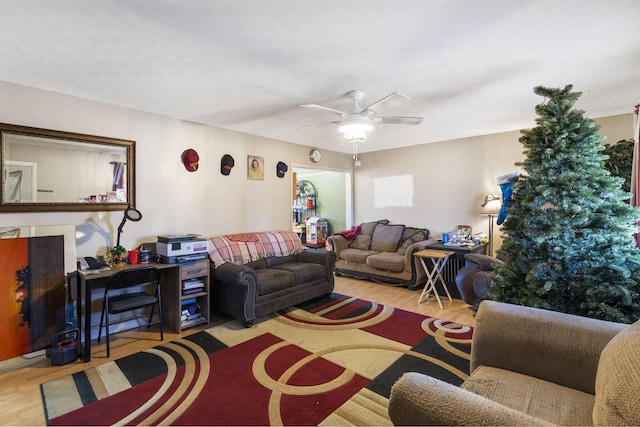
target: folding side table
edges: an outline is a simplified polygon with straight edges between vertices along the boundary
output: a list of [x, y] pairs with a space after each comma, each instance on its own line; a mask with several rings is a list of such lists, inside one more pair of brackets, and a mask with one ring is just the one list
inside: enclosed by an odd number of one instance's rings
[[[427, 279], [423, 290], [419, 298], [418, 303], [421, 303], [424, 297], [428, 300], [430, 292], [433, 292], [439, 304], [440, 308], [444, 308], [436, 288], [438, 280], [441, 282], [448, 298], [450, 302], [452, 299], [441, 273], [447, 263], [449, 256], [454, 255], [455, 251], [447, 251], [431, 249], [427, 249], [414, 253], [414, 256], [419, 258], [426, 274]], [[431, 260], [433, 267], [430, 272], [425, 261], [427, 258]]]

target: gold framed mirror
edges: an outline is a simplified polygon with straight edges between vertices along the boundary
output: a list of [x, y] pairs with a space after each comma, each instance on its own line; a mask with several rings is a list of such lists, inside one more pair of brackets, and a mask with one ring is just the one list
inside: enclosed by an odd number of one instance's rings
[[0, 152], [1, 184], [0, 212], [84, 211], [104, 211], [123, 210], [130, 206], [135, 206], [135, 141], [6, 124], [0, 124]]

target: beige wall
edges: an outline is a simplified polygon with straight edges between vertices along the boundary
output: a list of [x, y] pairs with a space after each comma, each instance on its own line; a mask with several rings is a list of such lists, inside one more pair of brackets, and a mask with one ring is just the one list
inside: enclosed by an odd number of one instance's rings
[[[488, 218], [479, 214], [486, 194], [501, 194], [495, 177], [517, 170], [515, 163], [523, 160], [523, 147], [519, 140], [522, 133], [518, 131], [475, 137], [364, 154], [360, 154], [361, 165], [354, 173], [356, 223], [385, 218], [395, 223], [430, 228], [433, 236], [438, 237], [444, 232], [453, 230], [459, 224], [471, 225], [474, 232], [482, 231], [488, 233]], [[376, 180], [388, 177], [406, 176], [413, 177], [412, 206], [376, 207]], [[607, 135], [609, 143], [633, 137], [633, 118], [631, 114], [595, 119], [601, 126], [599, 135]], [[494, 249], [498, 248], [501, 242], [499, 229], [496, 225], [494, 232], [496, 239]]]
[[[21, 86], [0, 82], [0, 121], [13, 124], [135, 140], [137, 159], [137, 207], [143, 214], [142, 222], [125, 224], [121, 242], [126, 248], [155, 241], [158, 234], [196, 233], [206, 236], [235, 232], [289, 229], [291, 220], [291, 164], [312, 166], [308, 156], [310, 148], [183, 121]], [[487, 218], [479, 216], [480, 206], [486, 193], [500, 193], [494, 177], [515, 170], [514, 163], [522, 159], [522, 146], [518, 141], [520, 131], [504, 133], [370, 153], [360, 154], [361, 166], [354, 170], [355, 223], [383, 218], [413, 226], [429, 227], [436, 236], [460, 224], [471, 224], [475, 231], [487, 231]], [[115, 233], [122, 217], [122, 212], [56, 212], [52, 213], [0, 213], [0, 226], [20, 226], [72, 224], [90, 235], [77, 241], [77, 256], [103, 255], [111, 241], [115, 241]], [[375, 192], [397, 177], [413, 180], [413, 190], [409, 193], [410, 206], [376, 207]], [[609, 135], [611, 142], [632, 137], [632, 114], [602, 119], [601, 135]], [[352, 168], [351, 155], [324, 151], [320, 167], [347, 171]], [[263, 156], [265, 163], [265, 181], [249, 181], [246, 177], [246, 155]], [[186, 172], [179, 155], [187, 148], [194, 148], [200, 155], [200, 169], [193, 173]], [[235, 157], [236, 166], [229, 177], [219, 174], [220, 158], [227, 153]], [[275, 170], [278, 160], [288, 163], [289, 171], [284, 179], [277, 178]], [[402, 189], [401, 194], [406, 197], [409, 192]]]
[[[0, 121], [13, 124], [105, 136], [136, 141], [137, 168], [136, 172], [137, 198], [136, 207], [144, 214], [140, 223], [126, 222], [120, 244], [129, 248], [145, 242], [155, 242], [158, 234], [196, 233], [205, 236], [236, 232], [287, 229], [291, 228], [291, 172], [283, 178], [276, 177], [276, 165], [279, 160], [289, 164], [310, 165], [309, 148], [292, 144], [229, 131], [31, 88], [0, 82]], [[69, 224], [90, 235], [77, 241], [77, 256], [103, 255], [110, 244], [115, 241], [122, 212], [53, 212], [49, 213], [0, 213], [0, 227]], [[247, 181], [246, 155], [264, 156], [265, 174], [264, 181]], [[322, 164], [339, 169], [351, 169], [351, 156], [323, 150]], [[194, 148], [200, 156], [200, 169], [192, 173], [186, 171], [179, 157], [186, 148]], [[220, 158], [227, 153], [234, 157], [236, 165], [228, 177], [220, 174]]]

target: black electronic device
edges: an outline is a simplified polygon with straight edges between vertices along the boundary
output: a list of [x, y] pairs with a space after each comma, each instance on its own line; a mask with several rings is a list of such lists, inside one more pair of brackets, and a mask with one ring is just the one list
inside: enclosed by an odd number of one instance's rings
[[100, 263], [96, 258], [92, 257], [85, 257], [83, 259], [85, 263], [86, 262], [88, 270], [89, 269], [98, 269], [104, 267], [105, 265], [104, 263]]

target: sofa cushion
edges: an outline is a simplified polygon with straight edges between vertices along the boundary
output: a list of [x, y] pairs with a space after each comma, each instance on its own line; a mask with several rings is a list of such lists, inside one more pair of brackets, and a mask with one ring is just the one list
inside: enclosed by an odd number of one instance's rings
[[369, 235], [359, 235], [355, 237], [355, 238], [348, 246], [351, 248], [357, 249], [368, 250], [370, 249], [371, 241], [371, 236]]
[[272, 268], [257, 269], [255, 272], [257, 277], [258, 295], [265, 295], [280, 290], [294, 286], [296, 282], [294, 272]]
[[285, 270], [294, 273], [296, 284], [302, 284], [325, 279], [326, 277], [324, 266], [315, 263], [295, 262], [290, 262], [281, 264], [276, 267], [279, 270]]
[[409, 247], [414, 243], [425, 240], [427, 240], [426, 232], [422, 231], [418, 231], [412, 235], [401, 242], [396, 252], [400, 255], [404, 255]]
[[557, 425], [593, 425], [592, 414], [595, 396], [584, 392], [511, 371], [485, 366], [481, 366], [463, 383], [462, 388], [477, 394], [515, 410], [553, 423]]
[[640, 321], [637, 321], [627, 329], [616, 335], [605, 347], [600, 356], [596, 378], [595, 390], [596, 396], [595, 405], [593, 411], [593, 421], [599, 425], [640, 425], [640, 379]]
[[397, 248], [405, 228], [405, 225], [398, 225], [378, 224], [373, 232], [371, 244], [371, 250], [378, 252], [395, 252]]
[[376, 253], [371, 255], [366, 258], [366, 264], [370, 267], [377, 270], [381, 270], [393, 272], [402, 272], [404, 269], [404, 256], [394, 252], [382, 252], [380, 253]]
[[365, 263], [368, 256], [378, 253], [370, 250], [352, 249], [345, 249], [340, 252], [340, 258], [350, 263]]
[[255, 270], [261, 269], [265, 269], [267, 267], [266, 262], [264, 258], [258, 260], [246, 263], [245, 266], [251, 268]]
[[265, 258], [266, 262], [266, 267], [268, 268], [276, 266], [282, 264], [295, 261], [296, 257], [295, 255], [289, 255], [287, 256], [272, 256]]
[[361, 224], [361, 229], [360, 234], [362, 235], [366, 235], [370, 236], [374, 234], [373, 233], [375, 229], [378, 224], [387, 224], [390, 222], [387, 220], [378, 220], [380, 221], [376, 221], [364, 223]]

